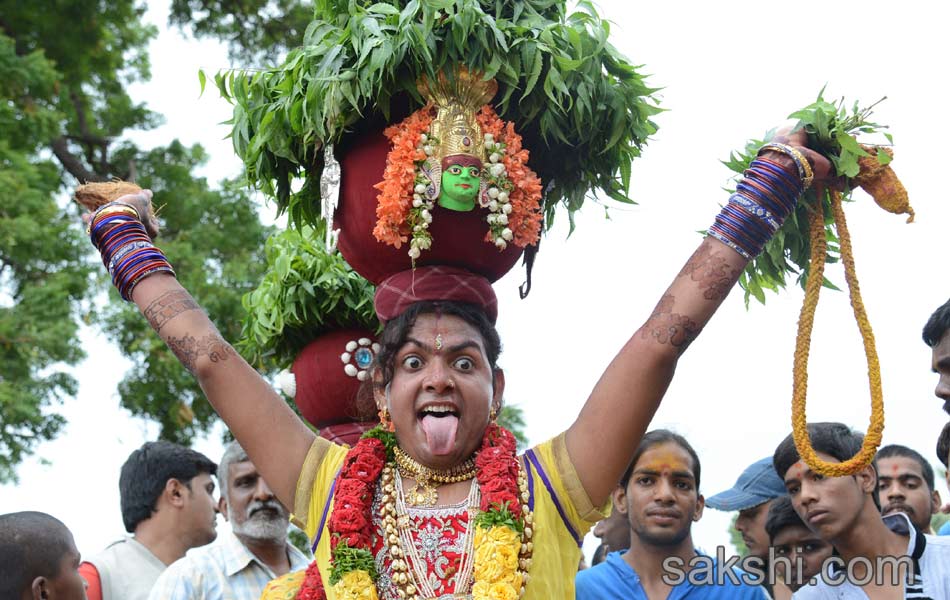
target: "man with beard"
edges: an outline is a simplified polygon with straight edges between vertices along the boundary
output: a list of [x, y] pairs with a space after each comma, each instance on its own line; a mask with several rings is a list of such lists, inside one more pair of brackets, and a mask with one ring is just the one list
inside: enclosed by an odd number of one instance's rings
[[221, 491], [219, 510], [231, 524], [231, 533], [222, 533], [215, 543], [195, 551], [170, 566], [157, 581], [148, 600], [257, 600], [269, 581], [288, 572], [305, 569], [311, 560], [287, 541], [289, 513], [277, 499], [237, 441], [232, 442], [226, 449], [219, 466], [217, 475]]
[[[795, 593], [795, 599], [857, 600], [900, 597], [939, 600], [950, 600], [950, 539], [926, 535], [915, 528], [908, 517], [900, 512], [881, 517], [876, 471], [873, 463], [853, 475], [828, 478], [816, 472], [802, 460], [795, 446], [793, 435], [788, 435], [777, 448], [774, 455], [774, 468], [782, 476], [794, 508], [806, 525], [824, 541], [832, 545], [837, 553], [818, 577]], [[811, 423], [807, 430], [813, 448], [820, 459], [830, 462], [842, 462], [857, 454], [863, 444], [863, 436], [840, 423]]]
[[917, 452], [905, 446], [894, 444], [880, 448], [876, 457], [878, 476], [878, 486], [882, 507], [882, 514], [887, 515], [898, 512], [905, 513], [917, 529], [929, 534], [933, 533], [930, 525], [933, 514], [940, 510], [941, 500], [939, 492], [935, 490], [935, 479], [932, 466]]
[[576, 599], [581, 600], [673, 600], [687, 596], [692, 600], [725, 598], [741, 600], [762, 599], [766, 597], [761, 588], [747, 585], [735, 567], [717, 564], [715, 560], [698, 552], [694, 547], [691, 535], [691, 524], [701, 518], [705, 500], [699, 492], [700, 462], [696, 452], [683, 437], [667, 430], [654, 430], [644, 436], [612, 497], [614, 508], [626, 516], [631, 534], [629, 550], [609, 553], [605, 562], [579, 573], [576, 579]]

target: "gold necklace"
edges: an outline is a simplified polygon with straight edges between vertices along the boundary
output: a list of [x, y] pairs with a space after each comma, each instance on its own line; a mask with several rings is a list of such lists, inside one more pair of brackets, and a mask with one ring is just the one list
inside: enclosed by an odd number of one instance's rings
[[[391, 560], [392, 581], [399, 597], [408, 600], [424, 600], [416, 583], [412, 566], [408, 563], [412, 559], [403, 547], [400, 528], [410, 527], [409, 515], [399, 515], [397, 509], [397, 497], [399, 492], [395, 480], [395, 470], [389, 463], [382, 470], [380, 484], [382, 492], [379, 516], [384, 533], [383, 537], [384, 547]], [[529, 572], [532, 564], [534, 516], [528, 507], [529, 495], [525, 470], [520, 468], [518, 478], [518, 487], [524, 512], [524, 528], [522, 532], [522, 542], [518, 558], [518, 568], [522, 581], [518, 596], [523, 597], [530, 579]], [[474, 556], [478, 549], [474, 547], [468, 550], [468, 545], [473, 543], [474, 535], [465, 539], [466, 549]], [[475, 521], [470, 518], [468, 527], [474, 533]]]
[[437, 484], [450, 484], [469, 480], [475, 477], [476, 471], [474, 456], [459, 465], [445, 471], [433, 470], [419, 463], [407, 455], [399, 446], [395, 446], [394, 455], [401, 476], [411, 478], [416, 482], [415, 487], [406, 492], [406, 503], [412, 506], [435, 506], [438, 500]]

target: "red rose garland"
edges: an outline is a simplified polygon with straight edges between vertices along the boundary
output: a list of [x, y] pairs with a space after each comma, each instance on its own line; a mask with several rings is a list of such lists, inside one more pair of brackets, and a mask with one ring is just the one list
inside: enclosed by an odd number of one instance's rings
[[[347, 454], [336, 482], [334, 505], [328, 524], [331, 550], [331, 585], [341, 584], [345, 587], [375, 582], [378, 576], [371, 550], [374, 533], [372, 506], [377, 483], [386, 463], [392, 461], [392, 446], [396, 442], [393, 434], [378, 427], [365, 434]], [[519, 497], [519, 465], [516, 453], [516, 441], [511, 433], [496, 424], [490, 424], [485, 432], [481, 448], [476, 455], [476, 479], [481, 492], [480, 514], [468, 524], [475, 528], [477, 520], [504, 515], [520, 523], [524, 513]], [[302, 584], [296, 596], [296, 600], [323, 600], [327, 598], [323, 581], [316, 560], [308, 568]]]

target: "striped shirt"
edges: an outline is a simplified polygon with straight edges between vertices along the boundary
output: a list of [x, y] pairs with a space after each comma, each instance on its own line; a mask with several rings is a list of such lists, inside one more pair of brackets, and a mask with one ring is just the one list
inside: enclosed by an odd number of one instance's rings
[[[908, 547], [905, 555], [912, 560], [914, 574], [913, 581], [907, 583], [904, 592], [905, 599], [922, 600], [950, 600], [950, 537], [941, 537], [926, 535], [915, 529], [907, 516], [901, 512], [882, 517], [885, 525], [894, 532], [908, 537]], [[818, 576], [795, 593], [793, 599], [798, 600], [867, 600], [868, 596], [860, 586], [846, 580], [845, 574], [838, 569], [828, 568], [824, 574]], [[828, 582], [839, 578], [845, 581], [836, 585]]]
[[[157, 580], [149, 596], [149, 600], [258, 600], [266, 584], [277, 576], [268, 567], [247, 549], [231, 531], [220, 533], [216, 541], [206, 546], [192, 550], [183, 558], [170, 565]], [[303, 570], [309, 565], [310, 558], [288, 543], [287, 550], [291, 571]]]

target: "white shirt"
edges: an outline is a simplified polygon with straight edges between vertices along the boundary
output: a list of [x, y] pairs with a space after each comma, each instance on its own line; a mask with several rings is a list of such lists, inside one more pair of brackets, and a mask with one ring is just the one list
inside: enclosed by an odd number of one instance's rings
[[132, 537], [126, 537], [112, 543], [103, 552], [85, 561], [92, 564], [98, 572], [103, 600], [145, 600], [154, 583], [166, 568], [165, 564], [146, 547]]
[[[913, 583], [905, 586], [905, 598], [924, 600], [950, 600], [950, 537], [939, 537], [924, 534], [915, 529], [906, 515], [901, 512], [882, 517], [885, 525], [894, 532], [908, 537], [907, 556], [914, 560], [915, 568], [915, 579]], [[867, 600], [868, 596], [861, 587], [847, 580], [843, 571], [837, 571], [829, 567], [793, 595], [794, 600]], [[846, 580], [838, 585], [833, 585], [827, 581], [836, 578]]]
[[[261, 561], [248, 550], [232, 532], [222, 532], [212, 544], [195, 549], [168, 567], [155, 583], [148, 600], [259, 600], [264, 588], [276, 575]], [[288, 542], [287, 550], [291, 571], [303, 570], [311, 560]]]

